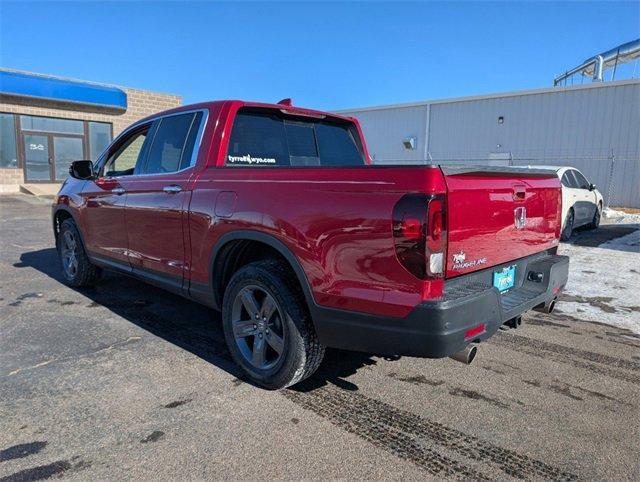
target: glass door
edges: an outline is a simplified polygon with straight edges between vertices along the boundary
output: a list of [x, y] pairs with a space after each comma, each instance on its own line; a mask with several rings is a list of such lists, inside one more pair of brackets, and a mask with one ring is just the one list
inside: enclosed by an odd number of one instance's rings
[[68, 169], [71, 161], [84, 159], [84, 138], [79, 136], [72, 136], [49, 134], [28, 134], [23, 135], [24, 142], [25, 162], [25, 177], [27, 182], [53, 182], [62, 181], [69, 176]]
[[15, 120], [15, 126], [18, 136], [18, 165], [24, 169], [25, 182], [56, 183], [65, 180], [68, 176], [68, 168], [71, 161], [85, 159], [91, 159], [96, 160], [101, 152], [110, 143], [112, 135], [112, 124], [102, 122], [24, 115], [16, 115]]
[[59, 181], [66, 179], [69, 175], [69, 166], [72, 161], [84, 159], [83, 152], [84, 152], [83, 139], [79, 137], [75, 137], [53, 136], [53, 156], [54, 180]]
[[27, 181], [51, 181], [51, 176], [49, 146], [49, 140], [47, 135], [24, 135], [25, 167], [25, 177]]

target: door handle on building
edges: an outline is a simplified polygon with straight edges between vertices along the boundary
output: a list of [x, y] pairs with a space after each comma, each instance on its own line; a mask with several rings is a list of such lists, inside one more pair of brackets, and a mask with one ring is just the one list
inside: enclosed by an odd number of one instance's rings
[[118, 187], [113, 189], [110, 191], [114, 194], [120, 195], [124, 193], [125, 193], [125, 189], [121, 187]]
[[163, 191], [166, 193], [176, 193], [181, 192], [182, 188], [180, 186], [176, 185], [171, 185], [163, 187]]

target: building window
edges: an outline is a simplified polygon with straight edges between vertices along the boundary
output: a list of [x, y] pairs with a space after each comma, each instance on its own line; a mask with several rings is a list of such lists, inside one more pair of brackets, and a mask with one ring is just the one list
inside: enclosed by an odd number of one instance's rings
[[18, 166], [16, 143], [15, 123], [13, 114], [0, 113], [0, 168], [17, 168]]
[[77, 134], [84, 135], [84, 130], [83, 121], [64, 119], [31, 116], [25, 115], [20, 115], [20, 121], [22, 130], [45, 132], [50, 133], [73, 134]]
[[104, 151], [111, 141], [111, 124], [100, 122], [89, 122], [89, 141], [90, 159], [95, 162], [103, 151]]
[[112, 138], [112, 123], [69, 119], [65, 119], [0, 112], [0, 168], [20, 168], [24, 170], [25, 182], [34, 181], [54, 182], [64, 180], [68, 175], [68, 166], [71, 161], [90, 158], [95, 161], [110, 143]]

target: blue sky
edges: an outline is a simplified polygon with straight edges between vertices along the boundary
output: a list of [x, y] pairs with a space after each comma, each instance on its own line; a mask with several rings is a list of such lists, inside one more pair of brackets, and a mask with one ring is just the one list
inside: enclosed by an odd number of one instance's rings
[[550, 86], [556, 75], [595, 54], [640, 36], [640, 2], [367, 2], [342, 3], [208, 2], [14, 2], [0, 1], [0, 66], [180, 94], [186, 103], [212, 99], [235, 98], [272, 102], [291, 96], [295, 104], [322, 109], [334, 109], [517, 90]]

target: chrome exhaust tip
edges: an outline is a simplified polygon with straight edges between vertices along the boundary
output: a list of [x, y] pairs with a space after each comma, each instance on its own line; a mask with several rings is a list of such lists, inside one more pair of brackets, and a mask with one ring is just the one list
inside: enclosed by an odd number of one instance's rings
[[464, 364], [468, 365], [472, 363], [477, 353], [477, 344], [472, 343], [467, 345], [464, 349], [457, 352], [450, 356], [451, 359], [455, 360]]
[[549, 314], [553, 312], [555, 308], [557, 300], [557, 297], [555, 297], [547, 304], [542, 304], [535, 307], [532, 309], [535, 311], [544, 313]]

